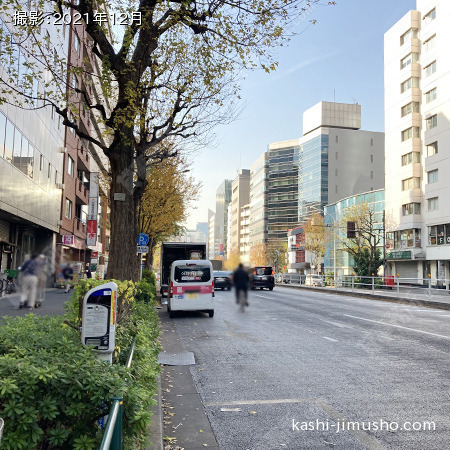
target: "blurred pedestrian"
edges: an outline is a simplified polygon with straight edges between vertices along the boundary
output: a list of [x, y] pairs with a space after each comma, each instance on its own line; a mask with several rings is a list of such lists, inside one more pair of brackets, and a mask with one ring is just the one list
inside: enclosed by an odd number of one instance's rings
[[65, 280], [65, 292], [68, 293], [71, 287], [71, 283], [73, 279], [74, 270], [73, 269], [72, 265], [69, 263], [63, 268], [62, 273]]
[[236, 303], [239, 303], [239, 297], [240, 291], [244, 293], [246, 301], [246, 306], [249, 306], [247, 293], [249, 284], [249, 276], [242, 263], [240, 263], [238, 267], [233, 274], [233, 284], [235, 288]]
[[92, 278], [92, 274], [89, 263], [88, 264], [87, 262], [85, 271], [86, 277], [87, 279], [91, 279]]
[[38, 275], [40, 271], [40, 267], [37, 258], [39, 257], [35, 254], [32, 254], [30, 258], [21, 266], [20, 271], [23, 275], [22, 282], [22, 291], [21, 300], [19, 308], [28, 307], [31, 311], [35, 305], [38, 282]]

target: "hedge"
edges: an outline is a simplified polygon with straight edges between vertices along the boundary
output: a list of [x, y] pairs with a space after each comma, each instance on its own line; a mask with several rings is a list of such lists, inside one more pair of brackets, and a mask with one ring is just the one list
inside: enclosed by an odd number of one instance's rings
[[[98, 449], [103, 432], [96, 421], [108, 413], [111, 397], [124, 396], [124, 418], [123, 425], [124, 449], [143, 448], [148, 438], [147, 433], [159, 369], [157, 358], [160, 349], [158, 341], [159, 330], [158, 319], [154, 305], [154, 296], [150, 293], [150, 300], [148, 304], [134, 299], [137, 291], [143, 292], [148, 287], [130, 282], [118, 282], [118, 319], [116, 331], [116, 347], [112, 365], [96, 360], [94, 351], [81, 345], [79, 329], [79, 304], [87, 290], [106, 281], [89, 280], [80, 282], [75, 288], [73, 299], [64, 316], [37, 316], [30, 314], [24, 317], [7, 318], [0, 328], [0, 415], [5, 420], [1, 449]], [[127, 370], [124, 365], [133, 336], [136, 336], [136, 347], [131, 368]]]

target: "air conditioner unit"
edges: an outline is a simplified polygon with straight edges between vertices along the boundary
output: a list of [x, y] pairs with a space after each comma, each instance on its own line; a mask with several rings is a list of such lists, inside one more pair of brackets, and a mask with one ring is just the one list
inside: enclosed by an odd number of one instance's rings
[[58, 147], [58, 149], [59, 153], [63, 153], [63, 154], [67, 153], [67, 148], [65, 147]]
[[57, 189], [59, 189], [64, 190], [65, 186], [64, 183], [57, 183], [56, 185]]

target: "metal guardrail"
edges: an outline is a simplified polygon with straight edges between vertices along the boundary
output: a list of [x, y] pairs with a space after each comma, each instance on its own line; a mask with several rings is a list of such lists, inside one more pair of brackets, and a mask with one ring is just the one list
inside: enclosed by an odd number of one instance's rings
[[427, 293], [428, 297], [441, 294], [450, 293], [450, 279], [428, 278], [406, 278], [394, 276], [369, 277], [350, 275], [337, 276], [335, 281], [330, 275], [322, 276], [315, 275], [311, 277], [295, 274], [284, 274], [277, 278], [277, 285], [290, 285], [323, 288], [331, 288], [354, 291], [357, 290], [370, 290], [372, 294], [381, 290], [395, 291], [398, 298], [401, 293], [408, 294]]
[[[122, 429], [123, 407], [123, 397], [112, 397], [112, 404], [108, 415], [108, 419], [105, 428], [102, 441], [99, 450], [120, 450], [122, 447]], [[136, 344], [136, 338], [134, 335], [126, 363], [126, 368], [130, 368], [132, 361]]]

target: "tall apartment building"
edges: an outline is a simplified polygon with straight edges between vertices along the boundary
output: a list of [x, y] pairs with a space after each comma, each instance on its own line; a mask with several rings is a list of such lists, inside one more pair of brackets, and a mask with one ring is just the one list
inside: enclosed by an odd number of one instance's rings
[[450, 278], [450, 182], [448, 175], [450, 171], [450, 56], [448, 49], [450, 42], [450, 3], [446, 0], [417, 0], [417, 9], [409, 12], [385, 34], [385, 121], [386, 143], [386, 218], [388, 227], [387, 244], [390, 248], [387, 255], [390, 272], [404, 277], [441, 279]]
[[[15, 100], [7, 96], [9, 103], [0, 104], [0, 273], [7, 269], [15, 269], [23, 263], [27, 255], [34, 253], [43, 253], [48, 257], [50, 264], [49, 270], [53, 270], [55, 261], [56, 239], [60, 223], [61, 194], [63, 169], [64, 127], [60, 118], [51, 107], [42, 108], [44, 102], [38, 101], [34, 102], [37, 109], [29, 110], [15, 106]], [[9, 80], [9, 72], [15, 79], [15, 84], [20, 88], [27, 70], [25, 64], [30, 56], [15, 43], [11, 44], [12, 53], [11, 57], [0, 62], [0, 79]], [[67, 37], [57, 33], [55, 27], [49, 26], [44, 22], [41, 28], [42, 35], [47, 34], [55, 52], [62, 58], [67, 57], [68, 45]], [[12, 23], [5, 23], [4, 10], [0, 14], [0, 27], [2, 31], [1, 47], [14, 32]], [[43, 83], [36, 74], [33, 79], [33, 96], [44, 96]]]
[[242, 210], [242, 206], [249, 204], [250, 192], [250, 170], [246, 169], [241, 169], [232, 183], [231, 212], [230, 243], [230, 249], [236, 249], [241, 253], [241, 232]]
[[241, 207], [239, 234], [240, 232], [240, 246], [239, 246], [241, 262], [246, 265], [250, 265], [250, 204], [246, 204]]
[[[268, 191], [267, 211], [268, 215], [268, 245], [275, 241], [286, 242], [287, 232], [300, 226], [315, 213], [322, 213], [326, 204], [360, 193], [384, 188], [384, 133], [361, 130], [361, 106], [356, 104], [346, 104], [330, 102], [320, 102], [303, 113], [303, 137], [293, 140], [269, 144]], [[290, 251], [299, 253], [290, 255], [288, 269], [295, 271], [304, 267], [304, 248], [291, 246]]]
[[215, 226], [214, 235], [214, 258], [218, 258], [222, 256], [226, 257], [227, 251], [228, 206], [231, 202], [231, 188], [232, 180], [224, 180], [218, 188], [216, 192]]
[[250, 172], [250, 210], [249, 241], [249, 246], [266, 243], [267, 239], [267, 194], [268, 188], [267, 184], [268, 176], [268, 152], [264, 152], [254, 163], [251, 167]]

